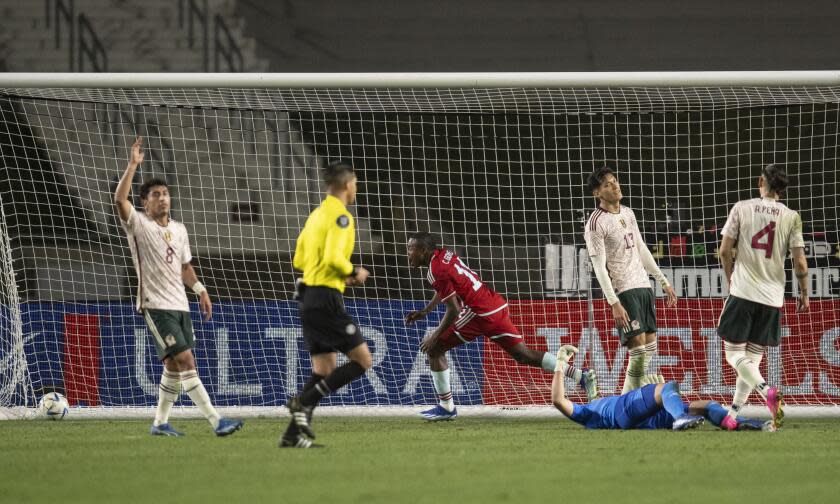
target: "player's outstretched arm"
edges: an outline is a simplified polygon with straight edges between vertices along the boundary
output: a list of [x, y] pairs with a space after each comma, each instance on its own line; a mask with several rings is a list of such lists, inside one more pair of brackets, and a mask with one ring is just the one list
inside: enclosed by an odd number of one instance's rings
[[[558, 365], [555, 371], [551, 388], [551, 396], [553, 405], [566, 417], [571, 417], [574, 411], [574, 404], [565, 395], [565, 376], [562, 366]], [[568, 364], [568, 360], [577, 352], [577, 348], [571, 345], [563, 345], [557, 353], [558, 364], [563, 363]]]
[[212, 303], [207, 290], [202, 283], [198, 280], [196, 272], [190, 263], [186, 263], [182, 265], [182, 279], [185, 285], [191, 288], [199, 297], [199, 303], [200, 309], [204, 317], [205, 321], [210, 320], [212, 313]]
[[794, 269], [794, 273], [799, 284], [799, 297], [797, 300], [797, 312], [806, 312], [809, 308], [809, 295], [808, 266], [803, 247], [796, 247], [791, 250]]
[[411, 325], [416, 321], [424, 318], [435, 309], [435, 308], [440, 302], [440, 297], [436, 291], [431, 301], [423, 309], [416, 311], [409, 312], [405, 317], [405, 325]]
[[422, 352], [427, 353], [436, 347], [438, 341], [441, 335], [454, 323], [458, 316], [460, 310], [456, 296], [451, 296], [446, 302], [446, 311], [439, 325], [434, 331], [421, 341], [420, 348]]
[[120, 218], [124, 221], [128, 220], [132, 206], [128, 199], [134, 174], [137, 168], [144, 158], [144, 154], [141, 149], [142, 145], [142, 137], [137, 137], [131, 148], [129, 160], [128, 164], [124, 173], [118, 184], [114, 197], [114, 201]]

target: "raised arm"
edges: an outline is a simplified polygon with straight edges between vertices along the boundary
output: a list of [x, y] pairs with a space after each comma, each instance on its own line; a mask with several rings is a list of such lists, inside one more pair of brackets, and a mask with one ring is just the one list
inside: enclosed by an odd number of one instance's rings
[[568, 360], [578, 351], [577, 348], [571, 345], [564, 345], [559, 349], [557, 357], [557, 364], [551, 386], [551, 397], [553, 405], [566, 417], [572, 417], [574, 410], [574, 403], [565, 396], [565, 370], [568, 365]]
[[118, 184], [114, 197], [114, 202], [117, 208], [118, 215], [122, 221], [127, 221], [130, 215], [132, 206], [128, 198], [130, 191], [133, 178], [137, 168], [144, 158], [144, 154], [141, 149], [142, 145], [142, 137], [137, 137], [132, 146], [128, 164], [124, 173]]

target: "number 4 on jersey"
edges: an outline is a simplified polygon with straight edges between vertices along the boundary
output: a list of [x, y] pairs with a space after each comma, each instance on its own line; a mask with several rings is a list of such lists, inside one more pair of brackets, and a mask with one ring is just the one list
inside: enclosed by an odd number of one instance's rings
[[[752, 249], [765, 250], [765, 258], [770, 259], [772, 255], [772, 251], [774, 242], [776, 222], [772, 221], [759, 231], [752, 237], [751, 243]], [[765, 242], [760, 241], [766, 236], [767, 237]]]

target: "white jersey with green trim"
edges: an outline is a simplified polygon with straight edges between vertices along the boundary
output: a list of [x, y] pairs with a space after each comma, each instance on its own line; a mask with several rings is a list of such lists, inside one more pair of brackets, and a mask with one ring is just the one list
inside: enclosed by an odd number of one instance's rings
[[781, 307], [784, 301], [785, 285], [785, 260], [789, 249], [805, 246], [802, 231], [802, 221], [798, 213], [775, 199], [767, 198], [756, 198], [740, 201], [734, 205], [722, 230], [722, 235], [737, 240], [737, 250], [729, 294], [769, 306]]
[[169, 219], [167, 226], [161, 226], [144, 213], [138, 212], [132, 206], [128, 219], [120, 222], [127, 233], [133, 261], [139, 280], [138, 289], [137, 310], [150, 309], [189, 311], [189, 306], [182, 277], [182, 267], [192, 259], [186, 228], [182, 223]]

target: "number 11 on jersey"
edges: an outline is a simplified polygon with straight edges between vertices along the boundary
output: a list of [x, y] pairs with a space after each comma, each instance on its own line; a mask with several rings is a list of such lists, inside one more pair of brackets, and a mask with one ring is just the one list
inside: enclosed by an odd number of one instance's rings
[[455, 268], [460, 274], [465, 276], [471, 281], [473, 290], [477, 291], [481, 288], [482, 284], [471, 270], [458, 258], [456, 263], [454, 265]]

